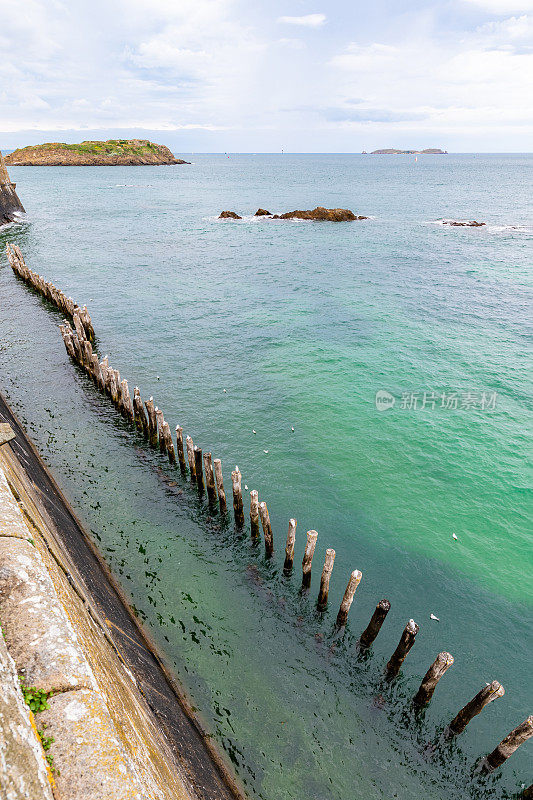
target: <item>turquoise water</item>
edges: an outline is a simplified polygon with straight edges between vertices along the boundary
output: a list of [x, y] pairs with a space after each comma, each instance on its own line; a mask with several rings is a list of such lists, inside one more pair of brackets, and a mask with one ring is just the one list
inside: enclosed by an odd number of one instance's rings
[[[231, 468], [238, 462], [246, 484], [268, 502], [277, 551], [273, 563], [229, 522], [214, 516], [181, 476], [147, 448], [67, 359], [57, 328], [60, 316], [16, 280], [0, 255], [0, 384], [147, 624], [252, 797], [347, 800], [501, 798], [530, 783], [531, 743], [524, 746], [498, 774], [481, 783], [470, 779], [470, 766], [531, 712], [530, 666], [532, 653], [531, 438], [531, 188], [532, 156], [365, 157], [361, 156], [194, 156], [191, 167], [99, 168], [18, 168], [11, 170], [29, 219], [0, 232], [0, 242], [17, 241], [31, 266], [90, 308], [100, 350], [145, 397], [152, 393], [173, 428], [178, 421], [197, 443], [222, 458], [227, 490]], [[504, 684], [507, 693], [475, 719], [450, 753], [428, 756], [425, 746], [466, 701], [493, 678]], [[276, 212], [318, 205], [347, 207], [371, 220], [336, 225], [246, 219], [219, 223], [215, 217], [225, 208], [249, 216], [260, 206]], [[298, 567], [288, 580], [281, 573], [287, 520], [298, 518], [296, 565], [301, 561], [306, 529], [319, 531], [310, 595], [300, 595]], [[429, 664], [442, 649], [456, 656], [423, 719], [413, 719], [408, 702]], [[380, 676], [409, 616], [420, 624], [420, 633], [395, 687], [384, 687]], [[382, 596], [393, 606], [369, 659], [357, 658], [356, 639]], [[332, 624], [351, 569], [364, 572], [344, 637], [335, 636]], [[325, 547], [337, 550], [328, 612], [318, 616], [314, 607]], [[476, 229], [442, 226], [440, 218], [481, 219], [488, 226]], [[378, 412], [374, 398], [381, 389], [395, 396], [394, 407]], [[458, 409], [440, 406], [456, 392]]]

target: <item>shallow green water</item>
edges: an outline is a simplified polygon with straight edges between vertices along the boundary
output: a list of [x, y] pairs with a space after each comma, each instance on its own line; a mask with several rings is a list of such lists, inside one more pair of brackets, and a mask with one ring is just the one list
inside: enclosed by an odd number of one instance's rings
[[[529, 156], [376, 157], [342, 156], [193, 156], [194, 166], [175, 168], [18, 168], [12, 172], [29, 215], [26, 224], [2, 230], [0, 240], [18, 241], [29, 264], [90, 308], [102, 352], [146, 398], [151, 392], [173, 427], [178, 421], [197, 443], [222, 458], [228, 490], [230, 468], [237, 462], [247, 485], [268, 502], [277, 549], [273, 564], [228, 522], [222, 524], [181, 478], [143, 444], [67, 360], [57, 329], [60, 316], [16, 280], [4, 259], [0, 266], [0, 383], [117, 574], [252, 795], [264, 798], [500, 798], [530, 781], [528, 744], [487, 783], [469, 782], [469, 767], [531, 711], [531, 572], [530, 371], [531, 213], [528, 197], [533, 159]], [[508, 691], [471, 724], [445, 766], [424, 750], [437, 731], [486, 681], [498, 678]], [[274, 212], [317, 205], [348, 207], [373, 219], [337, 226], [249, 219], [219, 224], [214, 218], [225, 207], [250, 215], [260, 205]], [[280, 572], [288, 517], [298, 518], [297, 563], [301, 558], [307, 528], [319, 530], [311, 595], [299, 595], [298, 571], [288, 580]], [[407, 702], [436, 653], [446, 648], [456, 657], [423, 720], [414, 723]], [[380, 674], [409, 616], [422, 627], [396, 687], [383, 687]], [[370, 659], [357, 659], [356, 640], [380, 597], [389, 597], [393, 606]], [[344, 638], [335, 637], [332, 625], [350, 570], [364, 572]], [[325, 547], [337, 550], [328, 612], [320, 617], [313, 609]], [[433, 223], [444, 217], [486, 220], [485, 229], [453, 228]], [[379, 413], [374, 400], [379, 389], [395, 395], [395, 407]], [[457, 392], [459, 408], [442, 408], [442, 395]]]

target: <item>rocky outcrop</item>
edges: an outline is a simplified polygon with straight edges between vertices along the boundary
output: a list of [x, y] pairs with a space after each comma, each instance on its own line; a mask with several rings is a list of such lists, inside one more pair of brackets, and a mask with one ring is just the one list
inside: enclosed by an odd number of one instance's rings
[[486, 225], [486, 223], [473, 220], [474, 221], [462, 221], [448, 220], [444, 220], [442, 224], [447, 225], [461, 227], [481, 227]]
[[[273, 215], [265, 209], [259, 208], [254, 216], [267, 216], [272, 219], [280, 220], [293, 219], [298, 219], [312, 221], [331, 221], [338, 222], [343, 221], [364, 220], [369, 218], [361, 215], [354, 215], [352, 211], [340, 208], [328, 209], [324, 207], [317, 207], [312, 210], [296, 210], [279, 215], [275, 214]], [[233, 211], [223, 211], [218, 218], [221, 219], [243, 219]]]
[[20, 213], [24, 213], [24, 209], [19, 199], [15, 190], [16, 185], [11, 182], [3, 156], [0, 151], [0, 225], [6, 224], [12, 222], [16, 219], [16, 215]]
[[335, 222], [360, 220], [367, 219], [367, 217], [354, 215], [352, 211], [340, 208], [328, 209], [324, 207], [316, 207], [315, 209], [303, 211], [299, 210], [288, 212], [278, 216], [274, 215], [274, 219], [297, 219], [317, 221], [333, 221]]
[[421, 150], [402, 150], [389, 148], [387, 149], [379, 149], [370, 153], [371, 154], [435, 154], [447, 154], [447, 151], [435, 148], [429, 148]]
[[6, 163], [11, 165], [30, 166], [103, 166], [170, 165], [191, 163], [180, 159], [176, 159], [167, 147], [145, 140], [128, 140], [86, 141], [77, 144], [55, 143], [49, 143], [17, 149], [6, 158]]

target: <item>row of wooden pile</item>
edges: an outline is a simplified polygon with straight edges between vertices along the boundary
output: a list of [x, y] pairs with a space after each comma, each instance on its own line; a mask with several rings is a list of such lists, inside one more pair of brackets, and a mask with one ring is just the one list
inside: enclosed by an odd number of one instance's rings
[[[185, 437], [181, 426], [177, 424], [175, 445], [169, 424], [151, 396], [144, 404], [138, 387], [134, 387], [132, 400], [127, 381], [110, 365], [107, 355], [101, 361], [92, 346], [95, 336], [90, 316], [85, 306], [81, 308], [59, 290], [27, 267], [19, 248], [7, 244], [7, 256], [15, 273], [71, 318], [73, 326], [66, 319], [60, 330], [68, 355], [93, 381], [98, 390], [107, 394], [122, 415], [173, 465], [178, 465], [183, 475], [188, 473], [201, 496], [207, 491], [210, 506], [224, 515], [228, 512], [221, 460], [197, 446], [189, 435]], [[491, 702], [506, 693], [501, 683], [494, 681], [481, 689], [470, 702], [465, 705], [445, 729], [444, 737], [449, 738], [461, 733], [472, 719]], [[533, 715], [521, 723], [487, 756], [479, 762], [478, 770], [489, 772], [501, 765], [519, 746], [533, 735]], [[257, 489], [250, 492], [250, 532], [254, 539], [259, 538], [261, 521], [266, 557], [271, 558], [274, 552], [274, 539], [266, 501], [259, 502]], [[431, 665], [413, 699], [415, 709], [422, 709], [428, 704], [440, 679], [455, 661], [450, 653], [442, 651]], [[399, 642], [386, 667], [385, 676], [390, 681], [396, 678], [419, 630], [419, 625], [410, 619], [404, 629]], [[389, 600], [383, 599], [378, 603], [367, 627], [359, 638], [358, 647], [368, 649], [374, 642], [391, 607]], [[361, 570], [353, 570], [350, 575], [336, 619], [336, 626], [340, 629], [346, 625], [349, 611], [362, 576]], [[242, 529], [245, 523], [241, 473], [237, 465], [231, 473], [234, 521], [237, 528]], [[321, 576], [317, 607], [321, 612], [327, 608], [330, 580], [335, 559], [335, 550], [327, 548]], [[312, 564], [318, 536], [317, 531], [309, 530], [307, 534], [302, 566], [302, 589], [307, 590], [311, 583]], [[289, 575], [293, 568], [297, 521], [290, 518], [285, 549], [284, 572]], [[530, 786], [524, 797], [533, 797]]]

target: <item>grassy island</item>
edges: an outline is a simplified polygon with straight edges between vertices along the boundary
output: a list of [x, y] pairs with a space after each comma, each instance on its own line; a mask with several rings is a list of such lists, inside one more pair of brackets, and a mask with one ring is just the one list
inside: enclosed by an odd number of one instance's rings
[[373, 151], [369, 154], [447, 154], [447, 151], [435, 148], [429, 148], [421, 150], [403, 150], [388, 148], [390, 149], [381, 149]]
[[112, 165], [157, 165], [184, 164], [189, 163], [180, 159], [176, 159], [167, 147], [145, 140], [134, 139], [130, 140], [84, 141], [78, 144], [54, 143], [48, 143], [21, 148], [8, 155], [5, 160], [7, 164], [21, 166], [79, 166]]

